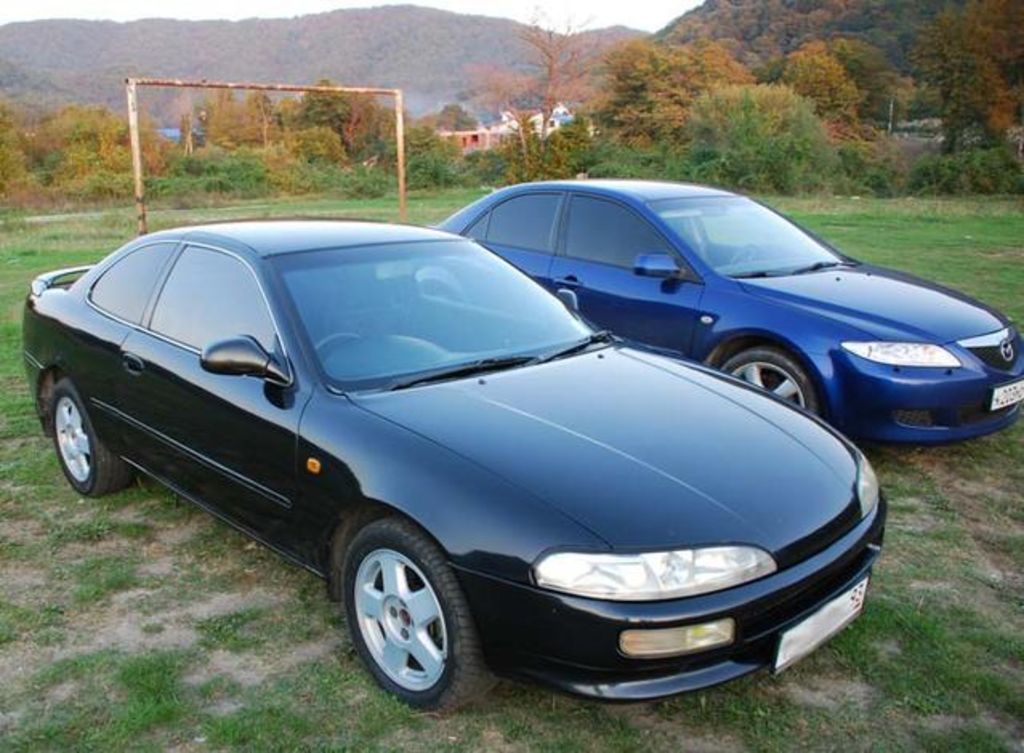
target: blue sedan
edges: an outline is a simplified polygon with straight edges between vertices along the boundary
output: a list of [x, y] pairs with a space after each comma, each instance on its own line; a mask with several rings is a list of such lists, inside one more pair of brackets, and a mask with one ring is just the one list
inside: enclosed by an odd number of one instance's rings
[[1004, 429], [1019, 417], [1024, 399], [1024, 361], [1020, 334], [1004, 315], [960, 293], [899, 272], [856, 261], [770, 209], [746, 197], [713, 188], [662, 182], [593, 180], [523, 184], [495, 192], [452, 215], [439, 227], [477, 240], [577, 306], [589, 320], [633, 342], [709, 364], [828, 419], [851, 436], [878, 441], [931, 443], [961, 440]]

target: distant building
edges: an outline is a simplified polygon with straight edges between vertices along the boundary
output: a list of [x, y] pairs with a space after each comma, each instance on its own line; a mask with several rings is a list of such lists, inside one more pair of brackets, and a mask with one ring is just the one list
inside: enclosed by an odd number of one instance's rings
[[[437, 130], [439, 136], [456, 141], [464, 154], [493, 149], [499, 146], [503, 140], [512, 136], [518, 131], [519, 125], [513, 113], [509, 111], [501, 112], [499, 120], [487, 125], [479, 124], [476, 129], [451, 131], [447, 130]], [[564, 104], [559, 103], [553, 110], [548, 122], [547, 133], [552, 132], [574, 121], [574, 115]], [[535, 112], [528, 120], [538, 135], [542, 132], [543, 113]]]

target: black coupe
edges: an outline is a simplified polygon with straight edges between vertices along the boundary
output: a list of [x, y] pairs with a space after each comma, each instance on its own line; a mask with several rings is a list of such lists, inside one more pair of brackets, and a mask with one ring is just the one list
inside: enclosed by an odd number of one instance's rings
[[24, 353], [32, 392], [67, 479], [82, 495], [96, 496], [123, 488], [139, 470], [328, 581], [330, 596], [342, 602], [353, 644], [379, 684], [424, 709], [450, 707], [475, 697], [492, 682], [492, 672], [540, 680], [570, 692], [611, 699], [652, 698], [723, 682], [762, 667], [786, 668], [858, 616], [883, 533], [885, 506], [868, 460], [836, 432], [786, 402], [718, 373], [630, 347], [587, 325], [565, 303], [474, 242], [433, 230], [361, 223], [269, 222], [214, 225], [163, 232], [134, 240], [93, 267], [53, 272], [33, 280], [24, 315]]

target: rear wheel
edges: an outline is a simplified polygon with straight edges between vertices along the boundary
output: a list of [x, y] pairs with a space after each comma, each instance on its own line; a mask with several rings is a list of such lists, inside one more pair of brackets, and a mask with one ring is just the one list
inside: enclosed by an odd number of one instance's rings
[[446, 710], [460, 706], [488, 691], [494, 680], [483, 660], [478, 634], [468, 604], [443, 552], [417, 526], [401, 518], [385, 518], [370, 523], [355, 536], [344, 559], [342, 576], [346, 619], [353, 644], [379, 685], [412, 706], [427, 709]]
[[804, 368], [788, 353], [775, 347], [763, 346], [749, 349], [732, 356], [720, 367], [726, 372], [811, 412], [820, 415], [821, 411], [813, 383]]
[[86, 496], [97, 497], [117, 491], [130, 484], [134, 476], [132, 468], [119, 457], [108, 450], [96, 433], [78, 393], [70, 379], [63, 378], [54, 385], [51, 406], [51, 417], [54, 444], [63, 473], [75, 490]]

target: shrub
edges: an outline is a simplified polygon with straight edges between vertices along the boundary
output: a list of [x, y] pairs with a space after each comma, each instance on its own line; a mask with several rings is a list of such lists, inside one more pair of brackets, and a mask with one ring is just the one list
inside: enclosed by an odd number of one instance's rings
[[822, 123], [815, 114], [812, 104], [786, 87], [774, 85], [728, 86], [704, 94], [695, 101], [687, 126], [690, 171], [695, 179], [748, 191], [790, 193], [819, 190], [826, 188], [837, 165], [837, 158]]
[[908, 180], [907, 158], [897, 142], [890, 138], [882, 136], [874, 140], [857, 140], [840, 143], [837, 150], [841, 169], [834, 186], [837, 191], [850, 194], [869, 194], [880, 197], [890, 197], [900, 195], [906, 191]]
[[910, 187], [913, 192], [924, 195], [961, 194], [1024, 194], [1024, 169], [1004, 146], [984, 149], [977, 149], [950, 154], [923, 156], [913, 167], [910, 177]]

